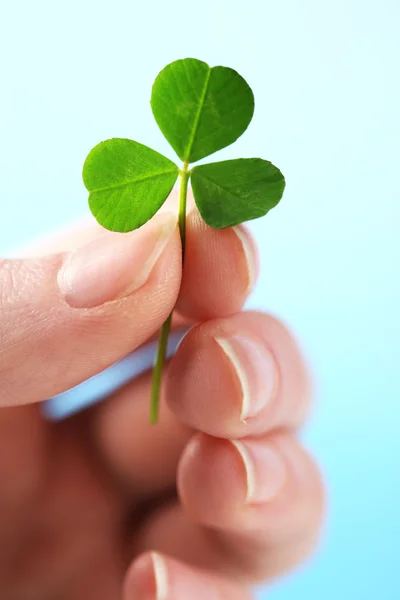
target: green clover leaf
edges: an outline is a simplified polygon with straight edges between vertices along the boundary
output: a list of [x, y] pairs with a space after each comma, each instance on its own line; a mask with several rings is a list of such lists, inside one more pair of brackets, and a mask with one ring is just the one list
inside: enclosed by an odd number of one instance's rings
[[268, 161], [257, 158], [231, 160], [207, 164], [195, 167], [191, 173], [191, 181], [195, 202], [204, 221], [209, 225], [215, 228], [224, 228], [236, 225], [244, 221], [258, 218], [264, 216], [272, 208], [277, 205], [283, 194], [285, 186], [285, 180], [280, 171]]
[[139, 227], [148, 221], [158, 210], [169, 195], [178, 177], [179, 169], [173, 162], [150, 148], [131, 140], [115, 138], [103, 142], [94, 147], [86, 158], [83, 169], [83, 179], [86, 187], [90, 193], [89, 198], [89, 206], [94, 216], [102, 226], [112, 231], [127, 232]]
[[251, 89], [243, 78], [233, 69], [218, 66], [211, 68], [204, 62], [189, 58], [171, 63], [163, 69], [154, 82], [151, 97], [151, 105], [154, 117], [160, 129], [181, 160], [188, 163], [193, 163], [222, 149], [236, 141], [246, 130], [252, 118], [254, 110], [254, 97]]

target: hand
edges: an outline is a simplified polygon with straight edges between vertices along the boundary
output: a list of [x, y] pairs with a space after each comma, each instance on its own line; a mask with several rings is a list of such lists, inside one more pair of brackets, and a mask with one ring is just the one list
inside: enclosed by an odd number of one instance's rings
[[[0, 262], [1, 349], [0, 359], [0, 597], [9, 600], [189, 600], [244, 600], [250, 598], [249, 585], [275, 577], [302, 561], [314, 546], [323, 510], [323, 490], [316, 465], [296, 439], [296, 430], [303, 424], [309, 405], [309, 383], [303, 360], [291, 335], [279, 321], [261, 313], [239, 313], [256, 275], [253, 243], [243, 228], [217, 231], [207, 228], [194, 211], [188, 217], [185, 271], [181, 287], [181, 261], [179, 233], [171, 213], [158, 216], [138, 231], [123, 235], [92, 231], [85, 234], [90, 241], [75, 252], [51, 254], [46, 257]], [[152, 427], [148, 421], [151, 374], [146, 373], [97, 406], [56, 424], [43, 419], [39, 403], [89, 378], [154, 337], [176, 301], [179, 291], [177, 327], [193, 324], [169, 366], [160, 424]]]

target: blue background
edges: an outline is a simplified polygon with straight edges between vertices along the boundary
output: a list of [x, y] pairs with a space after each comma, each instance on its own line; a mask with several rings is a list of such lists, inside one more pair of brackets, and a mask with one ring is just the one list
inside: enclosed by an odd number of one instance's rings
[[285, 174], [289, 185], [283, 202], [268, 218], [254, 224], [263, 259], [262, 278], [250, 304], [273, 312], [285, 319], [297, 333], [315, 370], [318, 404], [305, 438], [323, 466], [330, 494], [329, 516], [320, 552], [305, 568], [264, 592], [269, 599], [368, 599], [393, 600], [400, 597], [399, 566], [400, 430], [399, 342], [400, 338], [399, 231], [399, 107], [400, 5], [398, 0], [314, 0], [206, 1], [186, 4], [179, 0], [142, 2], [115, 0], [111, 2], [72, 0], [67, 2], [15, 0], [0, 5], [0, 54], [1, 58], [0, 137], [1, 201], [0, 248], [4, 255], [20, 244], [88, 212], [80, 176], [82, 163], [89, 149], [100, 140], [115, 136], [132, 137], [172, 157], [171, 151], [154, 124], [148, 102], [153, 77], [169, 61], [189, 55], [236, 68], [253, 86], [257, 105], [254, 121], [246, 134], [220, 157], [259, 156], [271, 159]]

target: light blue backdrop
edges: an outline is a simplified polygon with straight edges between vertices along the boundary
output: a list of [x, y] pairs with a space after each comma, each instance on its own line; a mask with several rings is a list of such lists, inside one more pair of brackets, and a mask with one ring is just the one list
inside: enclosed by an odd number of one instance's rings
[[399, 236], [399, 107], [400, 5], [398, 0], [257, 0], [205, 1], [187, 4], [178, 0], [139, 2], [133, 0], [93, 1], [9, 0], [0, 7], [0, 152], [1, 194], [0, 249], [5, 253], [18, 244], [87, 212], [80, 172], [87, 151], [100, 140], [114, 136], [131, 137], [172, 155], [153, 121], [148, 104], [150, 87], [155, 74], [170, 60], [192, 55], [212, 63], [233, 66], [246, 77], [254, 89], [257, 106], [252, 126], [236, 145], [220, 156], [261, 156], [272, 159], [286, 174], [288, 185], [284, 201], [268, 218], [254, 225], [262, 251], [263, 273], [251, 305], [275, 312], [290, 323], [301, 339], [314, 368], [317, 386], [318, 407], [305, 437], [324, 468], [330, 492], [330, 514], [320, 553], [305, 569], [273, 587], [265, 596], [275, 600], [399, 599], [400, 595], [399, 566], [400, 430], [399, 341], [400, 337]]

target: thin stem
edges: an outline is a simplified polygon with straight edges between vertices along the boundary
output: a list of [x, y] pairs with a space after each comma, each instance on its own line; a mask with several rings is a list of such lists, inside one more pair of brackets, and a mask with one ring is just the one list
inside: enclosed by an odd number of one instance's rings
[[160, 401], [160, 394], [161, 382], [163, 366], [166, 354], [169, 334], [170, 333], [172, 318], [172, 311], [164, 323], [162, 327], [157, 350], [154, 367], [152, 381], [150, 415], [150, 421], [152, 424], [156, 424], [158, 420], [159, 407]]
[[186, 161], [183, 166], [184, 167], [181, 173], [180, 197], [179, 206], [179, 225], [181, 241], [182, 249], [182, 265], [184, 261], [186, 238], [186, 212], [187, 192], [189, 177], [190, 175], [188, 171], [188, 164]]
[[[173, 310], [164, 323], [162, 327], [157, 350], [154, 366], [152, 382], [150, 416], [150, 422], [153, 424], [157, 423], [158, 419], [160, 399], [161, 383], [163, 367], [167, 351], [169, 334], [171, 329], [172, 318]], [[186, 211], [187, 191], [190, 174], [188, 171], [188, 163], [184, 161], [183, 168], [180, 172], [180, 187], [179, 210], [178, 217], [182, 250], [182, 265], [184, 261], [186, 237]]]

